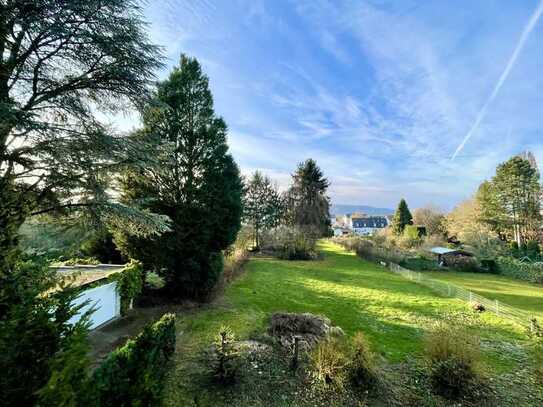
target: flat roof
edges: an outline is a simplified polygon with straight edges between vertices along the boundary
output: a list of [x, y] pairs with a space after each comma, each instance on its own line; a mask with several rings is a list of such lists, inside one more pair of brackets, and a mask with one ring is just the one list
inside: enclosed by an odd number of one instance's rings
[[112, 274], [122, 271], [126, 265], [97, 264], [99, 265], [85, 265], [63, 266], [50, 266], [50, 268], [55, 269], [61, 275], [67, 278], [74, 278], [73, 285], [76, 286], [83, 286], [106, 278]]
[[437, 254], [444, 254], [456, 252], [457, 250], [452, 249], [443, 247], [434, 247], [430, 249], [431, 252]]

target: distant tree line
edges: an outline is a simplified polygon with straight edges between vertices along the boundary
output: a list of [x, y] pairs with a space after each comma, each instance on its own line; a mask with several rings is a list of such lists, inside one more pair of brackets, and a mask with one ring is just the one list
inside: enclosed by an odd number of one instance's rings
[[298, 164], [295, 172], [292, 176], [292, 183], [286, 191], [281, 193], [268, 177], [257, 171], [246, 181], [243, 202], [243, 221], [252, 227], [253, 232], [255, 249], [259, 250], [261, 243], [261, 235], [263, 231], [269, 230], [280, 225], [294, 226], [315, 237], [331, 236], [330, 200], [326, 193], [330, 183], [324, 176], [321, 170], [312, 158]]

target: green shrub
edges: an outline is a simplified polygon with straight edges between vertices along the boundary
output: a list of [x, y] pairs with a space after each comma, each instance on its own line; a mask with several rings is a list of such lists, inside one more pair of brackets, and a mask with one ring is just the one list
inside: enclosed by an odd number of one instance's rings
[[459, 255], [457, 256], [453, 256], [445, 255], [445, 261], [446, 265], [452, 269], [462, 272], [479, 272], [481, 271], [478, 265], [477, 260], [473, 257]]
[[96, 406], [148, 406], [159, 405], [162, 398], [162, 391], [169, 360], [174, 353], [176, 340], [175, 315], [171, 314], [165, 314], [156, 322], [146, 326], [139, 335], [111, 353], [103, 363], [95, 370], [86, 387], [86, 404]]
[[479, 377], [477, 372], [480, 354], [479, 338], [469, 333], [466, 327], [458, 325], [454, 326], [440, 321], [427, 335], [425, 339], [425, 350], [429, 365], [430, 379], [435, 392], [447, 398], [454, 399], [470, 396], [474, 387], [478, 381]]
[[231, 329], [226, 326], [220, 327], [214, 346], [214, 353], [211, 362], [211, 372], [214, 379], [217, 383], [224, 385], [231, 384], [235, 382], [239, 373], [240, 364], [239, 355], [234, 343], [235, 337]]
[[481, 267], [483, 271], [490, 273], [495, 274], [499, 273], [498, 265], [495, 259], [481, 259]]
[[55, 406], [76, 407], [83, 404], [85, 399], [85, 388], [88, 378], [88, 371], [90, 363], [89, 356], [90, 346], [87, 339], [87, 328], [83, 326], [76, 326], [72, 335], [67, 338], [63, 349], [59, 351], [51, 361], [51, 375], [47, 383], [38, 393], [39, 400], [38, 405], [43, 406]]
[[272, 244], [267, 246], [280, 258], [287, 260], [311, 260], [317, 258], [316, 245], [316, 239], [311, 231], [306, 231], [299, 228], [277, 228]]
[[143, 286], [143, 267], [140, 261], [132, 260], [123, 268], [122, 272], [116, 273], [113, 277], [118, 283], [117, 288], [121, 298], [121, 312], [123, 316], [130, 307], [133, 300], [141, 293]]
[[532, 263], [528, 263], [509, 257], [498, 257], [497, 263], [500, 274], [521, 280], [539, 283], [543, 283], [543, 262]]
[[74, 335], [87, 328], [89, 312], [83, 315], [79, 322], [72, 326], [68, 321], [79, 312], [82, 306], [73, 307], [72, 304], [78, 293], [77, 289], [67, 286], [65, 282], [61, 281], [55, 271], [31, 261], [17, 263], [9, 273], [0, 273], [0, 405], [10, 406], [27, 405], [35, 405], [37, 398], [37, 393], [50, 380], [54, 358], [68, 349], [74, 341]]
[[403, 232], [401, 239], [400, 238], [401, 245], [407, 248], [412, 248], [420, 246], [422, 242], [421, 233], [419, 229], [416, 225], [406, 225]]
[[539, 260], [541, 257], [541, 251], [539, 243], [536, 241], [532, 240], [527, 242], [525, 255], [531, 259], [535, 261], [535, 260]]
[[416, 257], [413, 257], [402, 259], [399, 263], [400, 266], [413, 270], [419, 271], [423, 271], [436, 270], [437, 268], [437, 263], [434, 259], [430, 259], [420, 256]]
[[374, 363], [374, 357], [365, 337], [361, 331], [355, 334], [352, 340], [351, 349], [350, 376], [354, 385], [360, 389], [366, 390], [376, 381], [376, 375]]

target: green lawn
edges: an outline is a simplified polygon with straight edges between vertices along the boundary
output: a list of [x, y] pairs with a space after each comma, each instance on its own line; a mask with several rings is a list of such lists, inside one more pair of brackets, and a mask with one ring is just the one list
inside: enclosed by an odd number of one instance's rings
[[429, 289], [390, 272], [383, 267], [363, 260], [332, 243], [324, 242], [319, 245], [325, 258], [317, 261], [285, 261], [268, 258], [253, 258], [247, 263], [245, 273], [230, 285], [221, 299], [198, 310], [179, 314], [179, 337], [175, 368], [167, 384], [166, 405], [182, 405], [193, 396], [189, 392], [199, 391], [191, 377], [203, 349], [208, 349], [221, 325], [229, 325], [240, 339], [256, 337], [264, 332], [270, 315], [275, 311], [308, 312], [325, 315], [351, 335], [358, 331], [364, 331], [374, 350], [381, 355], [385, 363], [398, 364], [412, 357], [422, 357], [424, 334], [436, 321], [466, 315], [476, 320], [472, 328], [482, 337], [485, 369], [489, 375], [512, 374], [527, 367], [528, 351], [524, 350], [527, 342], [524, 328], [488, 313], [475, 316], [467, 304], [455, 299], [439, 297]]
[[543, 286], [521, 281], [503, 276], [491, 274], [471, 273], [444, 271], [442, 272], [427, 272], [426, 275], [460, 286], [492, 300], [498, 300], [504, 303], [524, 311], [528, 314], [537, 318], [538, 320], [543, 321]]

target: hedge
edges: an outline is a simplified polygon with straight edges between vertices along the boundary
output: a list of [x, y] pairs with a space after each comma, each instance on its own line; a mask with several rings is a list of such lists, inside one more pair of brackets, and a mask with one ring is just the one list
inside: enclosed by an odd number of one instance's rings
[[110, 353], [108, 357], [92, 374], [87, 390], [88, 400], [87, 405], [99, 407], [104, 406], [147, 406], [160, 404], [165, 374], [168, 367], [168, 362], [174, 352], [176, 338], [174, 314], [165, 314], [162, 318], [153, 324], [146, 326], [140, 334], [134, 339], [129, 341], [123, 346]]
[[538, 283], [543, 283], [543, 263], [539, 262], [535, 263], [526, 263], [510, 257], [498, 257], [497, 263], [500, 274], [522, 280]]

